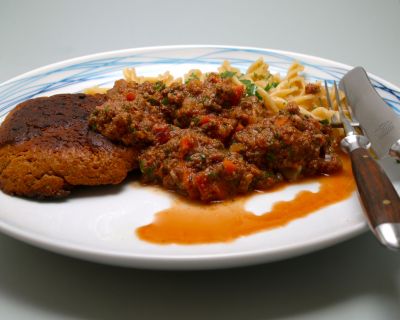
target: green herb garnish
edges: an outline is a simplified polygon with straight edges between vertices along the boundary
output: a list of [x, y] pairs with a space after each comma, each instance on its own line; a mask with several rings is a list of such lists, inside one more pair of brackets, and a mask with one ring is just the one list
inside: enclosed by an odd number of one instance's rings
[[245, 85], [246, 91], [246, 96], [255, 96], [260, 100], [262, 100], [262, 96], [257, 92], [257, 85], [251, 81], [246, 79], [242, 80], [239, 80]]
[[218, 174], [215, 172], [211, 172], [207, 174], [207, 177], [211, 179], [212, 180], [214, 180], [218, 178]]
[[198, 117], [193, 117], [192, 120], [194, 125], [197, 126], [199, 124], [200, 120], [200, 118]]
[[149, 98], [148, 101], [151, 105], [158, 105], [159, 103], [159, 101], [153, 98]]
[[124, 104], [122, 107], [124, 111], [129, 111], [131, 108], [131, 106], [127, 104]]
[[150, 166], [147, 166], [147, 162], [144, 160], [140, 160], [139, 163], [140, 170], [142, 173], [143, 174], [147, 176], [152, 176], [154, 172], [154, 167]]
[[185, 83], [186, 84], [191, 81], [194, 80], [199, 80], [199, 78], [196, 74], [192, 72], [186, 80]]
[[322, 125], [329, 125], [329, 120], [328, 119], [324, 119], [319, 121]]
[[263, 178], [269, 178], [274, 177], [274, 174], [272, 172], [264, 171], [263, 172]]
[[270, 89], [275, 88], [277, 87], [279, 83], [277, 82], [274, 82], [267, 84], [267, 86], [263, 89], [268, 92]]
[[144, 160], [140, 160], [139, 163], [139, 167], [141, 172], [144, 173], [146, 164], [146, 161]]
[[159, 91], [163, 90], [163, 88], [164, 90], [166, 86], [165, 85], [162, 81], [157, 81], [154, 85], [154, 90]]
[[130, 133], [135, 134], [137, 130], [135, 130], [137, 129], [131, 126], [129, 128]]
[[252, 96], [256, 95], [257, 86], [249, 80], [245, 79], [246, 80], [239, 80], [245, 85], [246, 89], [246, 95], [248, 96]]
[[274, 162], [276, 158], [274, 154], [272, 153], [267, 153], [266, 156], [267, 160], [271, 162]]
[[169, 100], [168, 97], [164, 97], [161, 101], [162, 104], [164, 105], [168, 105], [169, 104]]
[[288, 149], [287, 148], [289, 158], [293, 158], [294, 154], [292, 147], [289, 146]]
[[232, 78], [235, 74], [236, 76], [236, 72], [230, 71], [225, 71], [220, 74], [221, 78]]

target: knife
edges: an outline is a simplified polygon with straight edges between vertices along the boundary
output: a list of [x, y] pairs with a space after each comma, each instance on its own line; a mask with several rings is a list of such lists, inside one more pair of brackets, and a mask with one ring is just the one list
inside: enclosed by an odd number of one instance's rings
[[[352, 122], [356, 123], [368, 137], [364, 143], [363, 147], [360, 147], [358, 142], [350, 143], [348, 147], [352, 162], [353, 170], [362, 202], [366, 211], [367, 220], [370, 227], [381, 244], [391, 249], [400, 250], [400, 199], [390, 180], [377, 162], [373, 160], [367, 150], [369, 146], [368, 139], [371, 143], [371, 147], [380, 159], [390, 155], [400, 160], [400, 118], [383, 100], [374, 89], [363, 67], [356, 67], [347, 73], [340, 82], [340, 87], [345, 93], [347, 102], [351, 109]], [[343, 142], [357, 138], [362, 139], [362, 135], [354, 134], [346, 137]], [[340, 100], [337, 93], [338, 104]]]
[[357, 119], [363, 131], [371, 142], [371, 146], [378, 158], [383, 158], [389, 155], [400, 160], [400, 118], [391, 107], [387, 105], [375, 90], [365, 70], [361, 67], [356, 67], [347, 73], [340, 81], [339, 86], [345, 93], [347, 101], [353, 112], [353, 120]]

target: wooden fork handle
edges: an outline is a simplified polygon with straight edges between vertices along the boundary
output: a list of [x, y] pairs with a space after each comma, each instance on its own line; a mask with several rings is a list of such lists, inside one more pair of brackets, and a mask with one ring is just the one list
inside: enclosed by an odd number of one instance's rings
[[382, 227], [394, 230], [390, 231], [389, 237], [399, 238], [394, 240], [400, 248], [400, 198], [386, 174], [380, 166], [371, 156], [367, 149], [361, 147], [350, 151], [353, 173], [356, 181], [360, 197], [364, 206], [370, 225], [373, 229], [379, 240], [383, 240], [376, 233], [379, 232]]

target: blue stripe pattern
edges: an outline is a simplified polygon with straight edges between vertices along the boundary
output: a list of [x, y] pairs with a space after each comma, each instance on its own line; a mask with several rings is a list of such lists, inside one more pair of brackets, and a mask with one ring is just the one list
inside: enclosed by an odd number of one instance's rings
[[[5, 83], [0, 85], [0, 119], [6, 115], [11, 109], [19, 103], [36, 96], [48, 94], [52, 91], [65, 88], [65, 92], [75, 92], [67, 89], [69, 87], [75, 85], [82, 87], [82, 83], [90, 81], [102, 86], [111, 86], [117, 75], [121, 70], [127, 67], [139, 67], [168, 65], [170, 70], [176, 65], [187, 64], [202, 64], [219, 66], [225, 60], [229, 60], [233, 66], [245, 70], [255, 59], [262, 56], [274, 72], [285, 72], [294, 59], [303, 64], [307, 69], [306, 77], [311, 81], [324, 80], [331, 82], [340, 79], [349, 70], [338, 66], [333, 66], [329, 63], [323, 65], [309, 62], [306, 58], [294, 58], [287, 54], [263, 49], [218, 47], [177, 47], [161, 48], [128, 51], [122, 52], [116, 52], [109, 57], [103, 58], [89, 57], [80, 62], [65, 63], [62, 67], [53, 66], [42, 72], [38, 71], [13, 81]], [[383, 97], [387, 104], [400, 114], [400, 91], [388, 87], [376, 79], [372, 77], [371, 81], [379, 94]], [[161, 68], [160, 72], [167, 71]]]

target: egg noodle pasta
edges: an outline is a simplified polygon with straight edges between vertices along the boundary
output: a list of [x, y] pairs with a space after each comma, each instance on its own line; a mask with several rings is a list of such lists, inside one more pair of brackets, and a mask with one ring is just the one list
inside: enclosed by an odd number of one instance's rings
[[[269, 65], [261, 57], [249, 66], [244, 74], [237, 68], [232, 66], [228, 61], [224, 61], [218, 69], [218, 72], [222, 78], [231, 78], [233, 83], [244, 86], [246, 94], [257, 96], [274, 115], [285, 108], [290, 101], [296, 103], [300, 108], [301, 113], [321, 121], [329, 121], [337, 111], [329, 110], [326, 95], [325, 87], [318, 81], [313, 83], [307, 82], [303, 74], [304, 68], [298, 61], [294, 61], [289, 67], [287, 71], [286, 76], [282, 78], [280, 74], [272, 74], [269, 69]], [[137, 75], [135, 68], [124, 68], [123, 73], [124, 79], [129, 82], [135, 82], [139, 83], [148, 82], [163, 82], [167, 87], [174, 83], [185, 83], [191, 79], [197, 79], [201, 81], [205, 79], [207, 74], [198, 69], [192, 69], [181, 78], [174, 78], [169, 71], [157, 76], [149, 77]], [[108, 89], [97, 87], [93, 87], [85, 90], [86, 94], [104, 93]], [[333, 109], [337, 110], [335, 95], [333, 89], [330, 89], [328, 94], [333, 102]], [[344, 94], [340, 91], [340, 98], [344, 101]]]

